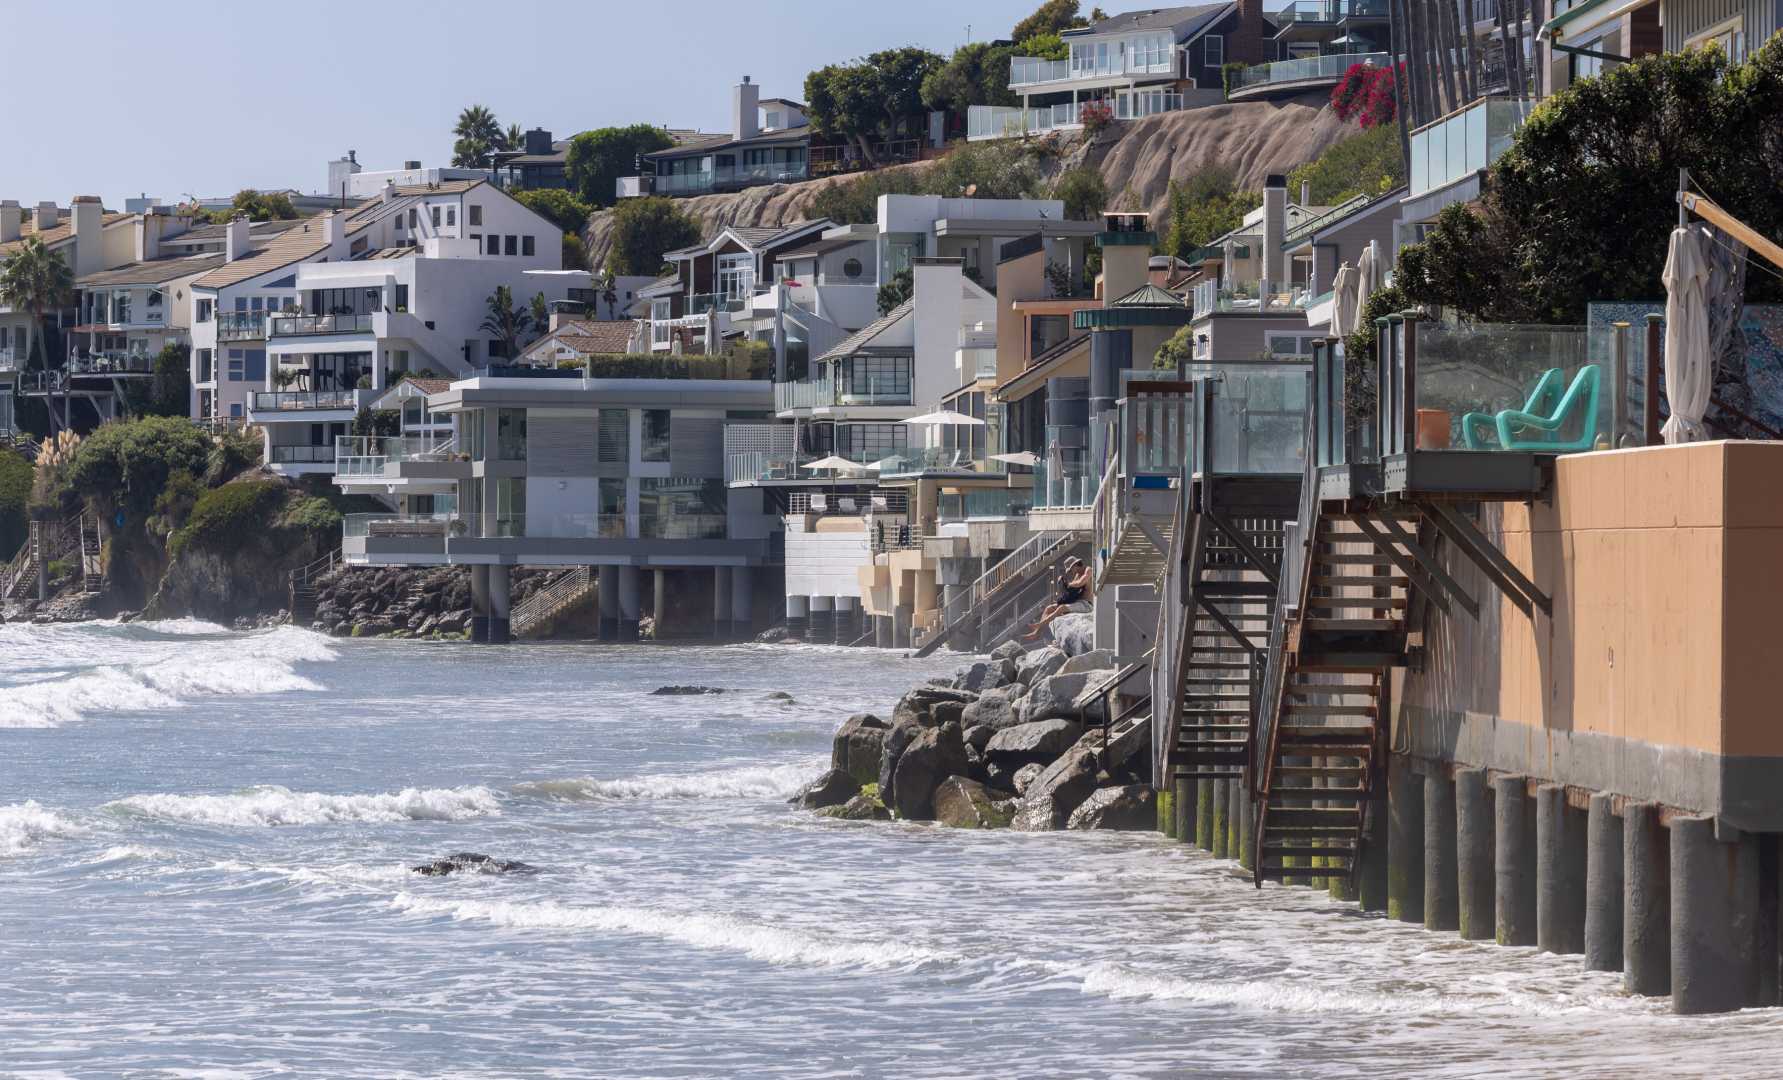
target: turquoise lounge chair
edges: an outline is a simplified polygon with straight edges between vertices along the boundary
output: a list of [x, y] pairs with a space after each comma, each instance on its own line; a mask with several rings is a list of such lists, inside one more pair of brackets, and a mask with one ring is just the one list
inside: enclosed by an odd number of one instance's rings
[[[1549, 368], [1540, 378], [1522, 410], [1525, 414], [1546, 415], [1557, 406], [1562, 395], [1565, 383], [1562, 371], [1558, 368]], [[1497, 414], [1470, 412], [1462, 417], [1463, 446], [1469, 450], [1490, 450], [1504, 448], [1493, 444], [1497, 438]]]
[[[1505, 450], [1528, 450], [1560, 453], [1591, 450], [1595, 447], [1600, 386], [1600, 367], [1594, 363], [1581, 368], [1557, 406], [1549, 416], [1524, 411], [1508, 410], [1499, 413], [1496, 420], [1500, 444]], [[1562, 440], [1561, 432], [1575, 416], [1579, 418], [1579, 435], [1569, 440]]]

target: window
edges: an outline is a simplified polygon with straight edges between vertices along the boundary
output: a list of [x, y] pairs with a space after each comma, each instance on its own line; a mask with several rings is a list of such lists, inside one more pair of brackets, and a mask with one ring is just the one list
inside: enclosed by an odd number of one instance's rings
[[491, 255], [499, 255], [501, 238], [498, 234], [490, 234], [487, 238], [487, 242], [486, 254]]
[[628, 437], [629, 429], [629, 410], [622, 408], [603, 408], [598, 411], [597, 428], [597, 462], [608, 464], [626, 464], [629, 459]]
[[1714, 45], [1720, 48], [1730, 61], [1739, 62], [1745, 59], [1745, 49], [1743, 27], [1743, 17], [1737, 16], [1686, 38], [1685, 43], [1686, 48]]
[[201, 383], [210, 382], [214, 377], [214, 357], [213, 350], [207, 349], [197, 349], [195, 355], [197, 376], [196, 381]]
[[411, 207], [408, 212], [408, 225], [411, 230], [418, 226], [418, 212], [416, 208]]
[[671, 412], [666, 409], [644, 409], [642, 413], [642, 447], [640, 460], [644, 462], [668, 462], [670, 458], [670, 442]]
[[227, 380], [233, 382], [243, 381], [245, 374], [245, 359], [243, 350], [237, 349], [227, 350], [226, 358], [227, 366]]
[[467, 223], [471, 226], [482, 226], [482, 207], [477, 204], [472, 204], [467, 207]]
[[[472, 461], [485, 461], [484, 411], [480, 409], [461, 411], [456, 420], [458, 442], [461, 449]], [[472, 484], [467, 486], [467, 490], [473, 492], [478, 491], [478, 485]]]
[[441, 224], [441, 207], [435, 205], [430, 208], [431, 225], [437, 230]]
[[1224, 62], [1224, 47], [1223, 35], [1205, 35], [1204, 42], [1204, 62], [1206, 67], [1218, 69]]
[[517, 252], [517, 236], [513, 234], [509, 234], [505, 236], [504, 245], [505, 249], [504, 254], [508, 256], [514, 256]]
[[719, 256], [717, 270], [717, 291], [726, 301], [747, 298], [753, 290], [754, 275], [753, 266], [753, 257], [747, 254], [728, 254]]
[[727, 490], [722, 480], [714, 478], [643, 478], [638, 481], [639, 493], [639, 536], [649, 538], [674, 539], [702, 539], [723, 538], [726, 533]]
[[852, 279], [859, 278], [864, 270], [861, 261], [857, 258], [851, 257], [844, 262], [842, 269], [843, 275], [847, 278]]
[[446, 220], [445, 224], [449, 227], [455, 227], [457, 223], [456, 218], [456, 206], [446, 206]]
[[904, 424], [846, 424], [836, 426], [835, 451], [839, 455], [858, 462], [873, 463], [907, 448], [908, 429]]
[[527, 461], [527, 410], [520, 408], [502, 408], [497, 410], [497, 459], [507, 461]]
[[1060, 315], [1035, 315], [1030, 318], [1030, 344], [1029, 359], [1039, 356], [1064, 341], [1069, 333], [1070, 316]]
[[495, 511], [492, 523], [493, 527], [485, 535], [506, 536], [525, 536], [526, 502], [526, 482], [524, 478], [499, 478], [495, 484]]
[[403, 216], [399, 214], [395, 217], [394, 224], [394, 229], [399, 232], [403, 230], [404, 226]]
[[621, 477], [602, 477], [597, 480], [597, 506], [599, 518], [598, 528], [600, 536], [610, 538], [624, 538], [627, 534], [625, 515], [626, 509], [626, 480]]
[[842, 363], [840, 375], [842, 393], [858, 404], [879, 401], [885, 403], [906, 403], [910, 402], [912, 357], [907, 356], [856, 356]]
[[409, 286], [405, 284], [397, 284], [394, 288], [394, 302], [395, 310], [402, 312], [407, 312], [409, 304]]
[[521, 237], [522, 245], [521, 255], [528, 257], [535, 256], [535, 236], [528, 234]]
[[195, 318], [196, 322], [203, 323], [212, 321], [214, 308], [214, 299], [200, 299], [196, 301]]

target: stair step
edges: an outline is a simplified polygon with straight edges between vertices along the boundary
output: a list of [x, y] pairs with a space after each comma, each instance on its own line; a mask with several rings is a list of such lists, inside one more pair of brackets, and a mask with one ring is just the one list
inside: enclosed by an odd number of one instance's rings
[[[1395, 564], [1389, 559], [1382, 555], [1362, 553], [1318, 553], [1314, 555], [1315, 563], [1324, 564], [1353, 566], [1362, 565], [1386, 568], [1395, 568]], [[1364, 542], [1359, 536], [1357, 542]]]
[[1385, 575], [1379, 576], [1353, 575], [1313, 574], [1308, 581], [1314, 587], [1380, 587], [1405, 588], [1409, 586], [1409, 581], [1402, 575]]
[[1212, 724], [1199, 724], [1186, 726], [1179, 728], [1180, 731], [1189, 732], [1248, 732], [1250, 728], [1249, 723], [1214, 723]]
[[1315, 857], [1354, 857], [1358, 852], [1354, 846], [1315, 845], [1295, 846], [1280, 844], [1264, 844], [1261, 851], [1265, 856], [1272, 855]]
[[1343, 619], [1314, 617], [1302, 619], [1302, 624], [1307, 629], [1319, 632], [1388, 632], [1400, 629], [1402, 625], [1399, 620], [1389, 619]]
[[1374, 717], [1378, 714], [1378, 705], [1328, 704], [1289, 703], [1283, 705], [1283, 712], [1293, 715], [1308, 716]]
[[1199, 780], [1242, 779], [1245, 774], [1241, 771], [1216, 769], [1212, 770], [1197, 770], [1187, 767], [1179, 767], [1174, 774], [1177, 778]]
[[1403, 654], [1361, 650], [1354, 652], [1303, 653], [1296, 657], [1294, 666], [1297, 671], [1326, 674], [1352, 674], [1379, 675], [1382, 668], [1403, 666], [1405, 659]]
[[[1337, 776], [1344, 777], [1364, 774], [1369, 770], [1364, 766], [1310, 766], [1277, 764], [1272, 771], [1276, 777], [1316, 776], [1325, 777]], [[1326, 790], [1318, 788], [1295, 788], [1294, 791], [1300, 792]]]
[[1305, 610], [1310, 611], [1333, 611], [1345, 609], [1362, 609], [1380, 611], [1391, 611], [1405, 609], [1409, 606], [1407, 598], [1379, 597], [1315, 597], [1308, 599]]
[[1326, 866], [1319, 867], [1297, 866], [1290, 867], [1280, 863], [1264, 862], [1259, 873], [1267, 880], [1281, 880], [1318, 879], [1347, 876], [1350, 870], [1347, 866], [1336, 867]]
[[1281, 800], [1294, 800], [1298, 801], [1323, 799], [1341, 802], [1362, 801], [1372, 798], [1373, 793], [1362, 787], [1327, 787], [1323, 788], [1283, 788], [1273, 790], [1268, 797], [1271, 809], [1291, 808], [1292, 805]]

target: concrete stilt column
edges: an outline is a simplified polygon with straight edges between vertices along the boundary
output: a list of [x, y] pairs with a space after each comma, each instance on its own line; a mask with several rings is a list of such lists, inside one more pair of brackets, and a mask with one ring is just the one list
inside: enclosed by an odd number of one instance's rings
[[1588, 970], [1621, 971], [1623, 967], [1624, 844], [1621, 819], [1615, 815], [1611, 795], [1598, 792], [1590, 797], [1587, 815], [1584, 944], [1585, 966]]
[[1672, 1002], [1675, 1013], [1696, 1014], [1735, 1011], [1758, 998], [1757, 906], [1760, 857], [1756, 835], [1742, 834], [1729, 841], [1717, 840], [1713, 818], [1674, 818], [1671, 825], [1670, 862]]
[[1586, 900], [1586, 849], [1583, 814], [1568, 805], [1565, 786], [1551, 784], [1539, 786], [1536, 797], [1537, 859], [1537, 946], [1545, 951], [1560, 954], [1583, 953]]
[[657, 568], [652, 571], [652, 595], [651, 612], [655, 638], [660, 639], [667, 636], [666, 570]]
[[836, 631], [836, 644], [853, 645], [862, 635], [860, 620], [860, 602], [858, 597], [848, 596], [836, 596], [834, 600], [834, 607]]
[[718, 566], [713, 568], [713, 619], [712, 634], [715, 639], [722, 640], [729, 638], [732, 633], [730, 567]]
[[1255, 805], [1247, 779], [1239, 779], [1232, 782], [1239, 792], [1239, 804], [1240, 814], [1237, 821], [1238, 851], [1236, 856], [1245, 869], [1254, 869], [1255, 846]]
[[913, 611], [909, 605], [895, 607], [893, 614], [894, 648], [908, 648], [911, 643], [911, 635]]
[[1382, 799], [1363, 804], [1363, 845], [1357, 885], [1359, 904], [1364, 911], [1386, 911], [1388, 907], [1389, 860], [1390, 856], [1387, 802]]
[[490, 567], [486, 565], [472, 565], [470, 569], [472, 608], [470, 623], [470, 640], [474, 642], [485, 643], [489, 640], [490, 586]]
[[1629, 993], [1644, 996], [1667, 996], [1671, 993], [1670, 898], [1670, 839], [1654, 804], [1632, 803], [1625, 806], [1622, 819], [1623, 853], [1623, 897], [1622, 914], [1624, 987]]
[[619, 602], [619, 567], [615, 565], [602, 565], [598, 569], [599, 639], [605, 641], [617, 640], [619, 634], [620, 611]]
[[746, 640], [752, 637], [755, 631], [753, 608], [753, 570], [747, 566], [730, 567], [729, 582], [731, 591], [730, 614], [732, 621], [732, 636], [739, 640]]
[[503, 566], [492, 566], [487, 568], [489, 573], [489, 604], [488, 641], [493, 644], [510, 643], [511, 575], [510, 568]]
[[832, 644], [835, 640], [833, 597], [814, 595], [809, 598], [809, 623], [805, 641], [817, 644]]
[[1211, 853], [1214, 845], [1214, 819], [1215, 781], [1199, 780], [1195, 782], [1196, 794], [1196, 809], [1195, 840], [1198, 847]]
[[1505, 776], [1494, 780], [1495, 820], [1495, 938], [1499, 945], [1536, 945], [1537, 888], [1535, 824], [1524, 776]]
[[801, 595], [789, 595], [785, 598], [786, 606], [786, 628], [789, 636], [808, 641], [808, 625], [810, 606], [808, 597]]
[[641, 570], [635, 566], [619, 566], [619, 605], [620, 613], [618, 629], [618, 640], [630, 642], [638, 640], [639, 624], [641, 617]]
[[1783, 957], [1780, 953], [1780, 918], [1783, 914], [1779, 909], [1779, 894], [1783, 887], [1779, 861], [1783, 857], [1777, 833], [1757, 836], [1760, 859], [1756, 941], [1755, 950], [1758, 965], [1756, 1005], [1762, 1007], [1776, 1006], [1783, 994]]
[[1457, 927], [1462, 938], [1469, 940], [1490, 940], [1495, 934], [1495, 822], [1493, 793], [1484, 770], [1469, 768], [1455, 770], [1457, 914]]
[[1193, 843], [1195, 839], [1196, 808], [1195, 804], [1196, 796], [1195, 784], [1190, 778], [1176, 778], [1172, 783], [1175, 824], [1173, 832], [1174, 838], [1183, 843]]
[[1424, 922], [1424, 793], [1422, 776], [1410, 768], [1410, 761], [1396, 755], [1389, 758], [1388, 767], [1388, 858], [1387, 909], [1389, 917], [1401, 921], [1419, 923]]
[[1424, 776], [1423, 789], [1423, 911], [1425, 928], [1435, 931], [1452, 931], [1459, 929], [1459, 902], [1457, 868], [1457, 823], [1454, 780], [1438, 772]]
[[1221, 779], [1212, 781], [1212, 834], [1210, 851], [1217, 858], [1227, 858], [1229, 848], [1230, 780]]
[[1226, 849], [1227, 857], [1236, 860], [1241, 859], [1240, 827], [1239, 823], [1242, 813], [1243, 779], [1231, 779], [1226, 782]]
[[893, 616], [889, 615], [873, 615], [875, 634], [874, 646], [884, 649], [894, 648]]

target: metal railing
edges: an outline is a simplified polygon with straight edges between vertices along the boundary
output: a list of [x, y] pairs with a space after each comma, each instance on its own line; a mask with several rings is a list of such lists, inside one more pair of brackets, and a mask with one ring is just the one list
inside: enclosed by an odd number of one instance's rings
[[1008, 84], [1011, 88], [1065, 80], [1071, 77], [1070, 61], [1065, 59], [1057, 60], [1017, 56], [1010, 59], [1011, 69]]
[[409, 461], [448, 461], [460, 456], [455, 437], [399, 436], [386, 437], [368, 436], [336, 436], [334, 455], [337, 475], [346, 476], [362, 475], [367, 476], [383, 475], [387, 464]]
[[898, 450], [881, 459], [879, 470], [880, 476], [894, 476], [930, 473], [1001, 475], [1007, 472], [1006, 463], [977, 456], [973, 450], [928, 447]]
[[1033, 579], [1035, 574], [1050, 569], [1062, 555], [1082, 542], [1082, 535], [1075, 533], [1036, 532], [967, 587], [958, 591], [951, 601], [944, 603], [938, 613], [934, 631], [916, 643], [920, 650], [931, 651], [970, 620], [974, 613], [995, 604], [1012, 585]]
[[266, 391], [252, 393], [249, 406], [254, 410], [312, 410], [355, 409], [358, 405], [358, 392], [354, 390], [337, 390], [333, 391]]
[[1313, 80], [1340, 78], [1354, 65], [1384, 66], [1390, 62], [1390, 55], [1384, 52], [1331, 54], [1250, 66], [1235, 74], [1232, 83], [1232, 92]]
[[270, 336], [298, 336], [370, 332], [373, 328], [373, 313], [353, 314], [304, 315], [300, 316], [280, 315], [271, 319]]
[[809, 177], [809, 166], [805, 161], [720, 167], [700, 172], [673, 174], [658, 174], [649, 182], [651, 193], [658, 195], [685, 195], [709, 192], [725, 187], [801, 181]]
[[799, 408], [810, 408], [835, 404], [836, 395], [834, 381], [826, 375], [819, 378], [776, 383], [774, 387], [776, 411], [782, 411]]
[[260, 311], [232, 312], [218, 312], [215, 319], [218, 340], [261, 340], [267, 336], [267, 319], [272, 313]]
[[579, 601], [595, 588], [595, 579], [590, 567], [578, 566], [564, 572], [510, 611], [510, 628], [513, 634], [520, 635]]
[[69, 374], [77, 375], [152, 374], [156, 354], [138, 351], [80, 351], [71, 356], [66, 369]]

